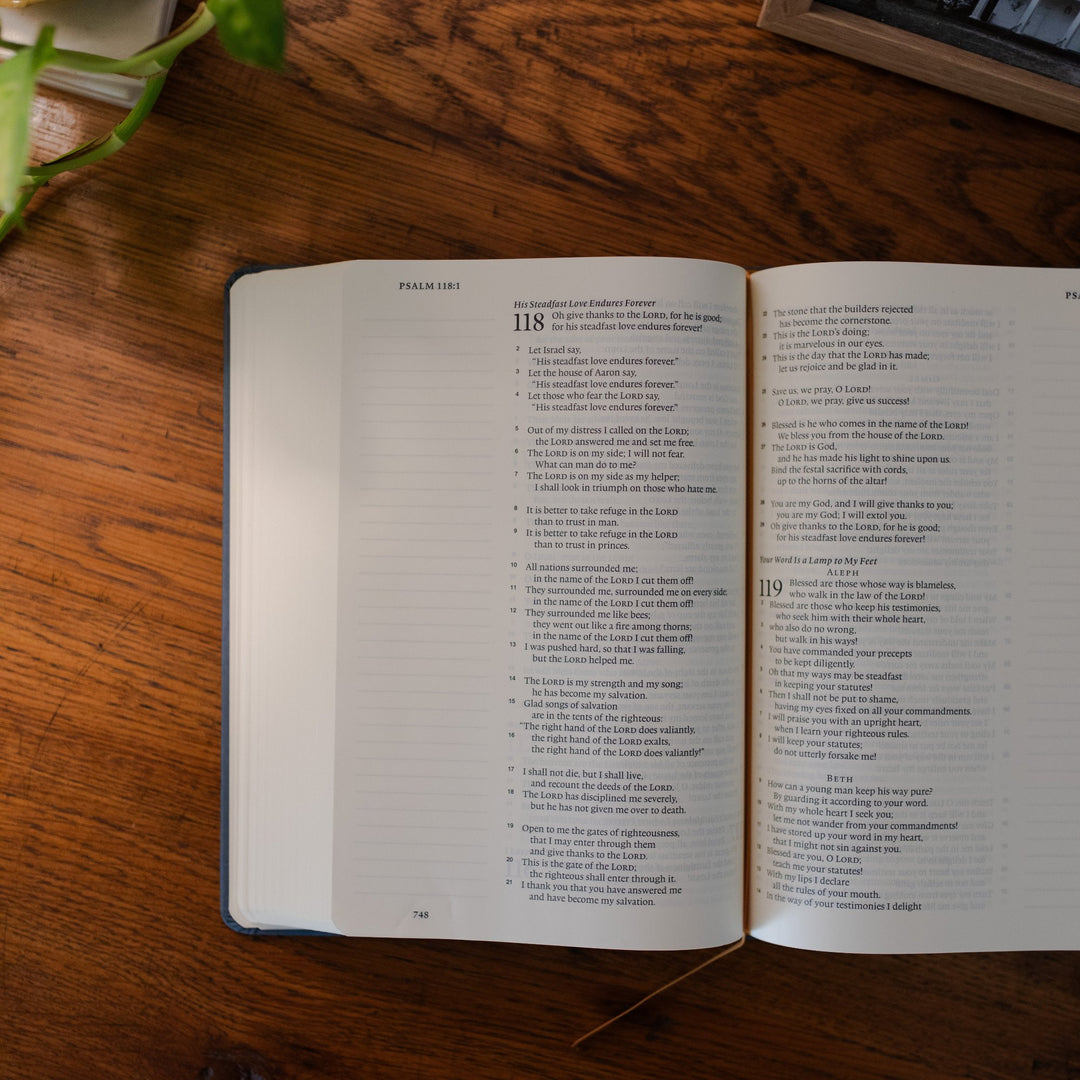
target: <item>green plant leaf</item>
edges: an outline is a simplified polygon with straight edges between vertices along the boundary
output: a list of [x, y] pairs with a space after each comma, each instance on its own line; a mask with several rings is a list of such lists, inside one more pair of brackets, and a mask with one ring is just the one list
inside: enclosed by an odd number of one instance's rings
[[245, 62], [278, 71], [284, 67], [285, 21], [282, 0], [207, 0], [207, 6], [216, 19], [220, 42], [235, 57]]
[[30, 124], [35, 84], [39, 73], [56, 55], [52, 44], [53, 27], [42, 28], [34, 45], [20, 51], [0, 65], [0, 211], [11, 214], [15, 209], [20, 187], [24, 184], [30, 147]]

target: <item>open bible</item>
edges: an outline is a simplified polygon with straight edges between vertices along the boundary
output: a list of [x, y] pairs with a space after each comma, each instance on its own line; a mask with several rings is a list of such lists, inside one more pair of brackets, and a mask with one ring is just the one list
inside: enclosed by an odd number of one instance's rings
[[1080, 271], [897, 264], [812, 264], [754, 272], [700, 260], [607, 259], [354, 263], [242, 273], [229, 286], [227, 346], [224, 914], [236, 928], [496, 940], [618, 948], [705, 948], [748, 934], [787, 946], [863, 953], [1080, 948]]

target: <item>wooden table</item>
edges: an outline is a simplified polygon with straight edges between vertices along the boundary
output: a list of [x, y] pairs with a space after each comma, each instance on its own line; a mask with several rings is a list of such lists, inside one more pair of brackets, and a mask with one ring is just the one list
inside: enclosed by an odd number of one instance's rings
[[[1080, 137], [756, 30], [755, 3], [694, 0], [292, 0], [288, 73], [277, 77], [233, 64], [209, 41], [182, 57], [152, 119], [118, 158], [51, 186], [33, 205], [28, 231], [0, 248], [0, 1076], [22, 1080], [167, 1078], [642, 1077], [1075, 1078], [1080, 1075], [1080, 958], [1070, 953], [857, 958], [786, 951], [753, 942], [574, 1050], [570, 1041], [701, 957], [462, 943], [240, 937], [218, 918], [223, 282], [242, 264], [323, 262], [351, 257], [497, 257], [635, 253], [715, 257], [750, 267], [805, 260], [890, 259], [1070, 266], [1080, 261]], [[39, 152], [49, 154], [116, 120], [113, 110], [49, 92], [39, 98]]]

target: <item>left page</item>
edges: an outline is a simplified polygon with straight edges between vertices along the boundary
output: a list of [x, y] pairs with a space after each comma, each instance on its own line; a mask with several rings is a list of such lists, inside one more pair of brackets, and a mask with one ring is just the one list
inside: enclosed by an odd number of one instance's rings
[[[354, 262], [340, 267], [340, 386], [315, 426], [339, 432], [336, 533], [291, 561], [335, 559], [334, 607], [324, 613], [334, 637], [332, 924], [346, 934], [466, 938], [625, 948], [700, 948], [733, 940], [742, 930], [743, 699], [745, 416], [745, 274], [738, 268], [687, 260], [585, 259], [508, 262]], [[283, 271], [295, 290], [288, 319], [304, 319], [308, 292], [303, 271]], [[302, 351], [273, 361], [300, 380], [311, 379], [312, 354]]]

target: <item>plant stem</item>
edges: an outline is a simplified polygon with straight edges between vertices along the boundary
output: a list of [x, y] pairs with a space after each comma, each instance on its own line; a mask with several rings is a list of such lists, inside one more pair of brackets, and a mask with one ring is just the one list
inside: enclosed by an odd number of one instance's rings
[[[118, 59], [72, 50], [56, 49], [52, 65], [90, 73], [120, 74], [141, 77], [153, 76], [167, 69], [183, 49], [207, 33], [215, 24], [215, 18], [204, 4], [200, 4], [190, 18], [167, 37], [130, 57]], [[16, 52], [27, 46], [0, 39], [0, 48]]]
[[15, 226], [22, 224], [22, 213], [38, 189], [45, 181], [38, 182], [21, 189], [12, 210], [7, 213], [0, 215], [0, 242], [2, 242]]
[[109, 132], [64, 154], [57, 158], [38, 166], [29, 167], [26, 172], [29, 179], [40, 184], [64, 172], [80, 168], [105, 158], [122, 149], [148, 116], [164, 87], [167, 70], [148, 79], [140, 97], [126, 117]]
[[[65, 67], [86, 72], [123, 74], [145, 77], [145, 85], [140, 96], [126, 117], [107, 133], [41, 165], [28, 167], [25, 173], [26, 182], [21, 189], [14, 206], [8, 213], [0, 214], [0, 243], [22, 219], [22, 213], [38, 190], [54, 177], [104, 159], [123, 148], [149, 115], [162, 91], [170, 67], [182, 50], [209, 31], [216, 24], [215, 16], [201, 3], [191, 17], [166, 38], [128, 59], [120, 60], [64, 50], [57, 50], [57, 63]], [[0, 41], [0, 46], [9, 47], [6, 42]]]
[[11, 211], [0, 216], [0, 243], [9, 234], [15, 225], [21, 223], [22, 212], [38, 190], [54, 177], [106, 158], [124, 147], [149, 114], [163, 89], [168, 69], [148, 79], [140, 97], [126, 117], [109, 132], [49, 162], [26, 169], [27, 182], [21, 190], [15, 205]]

